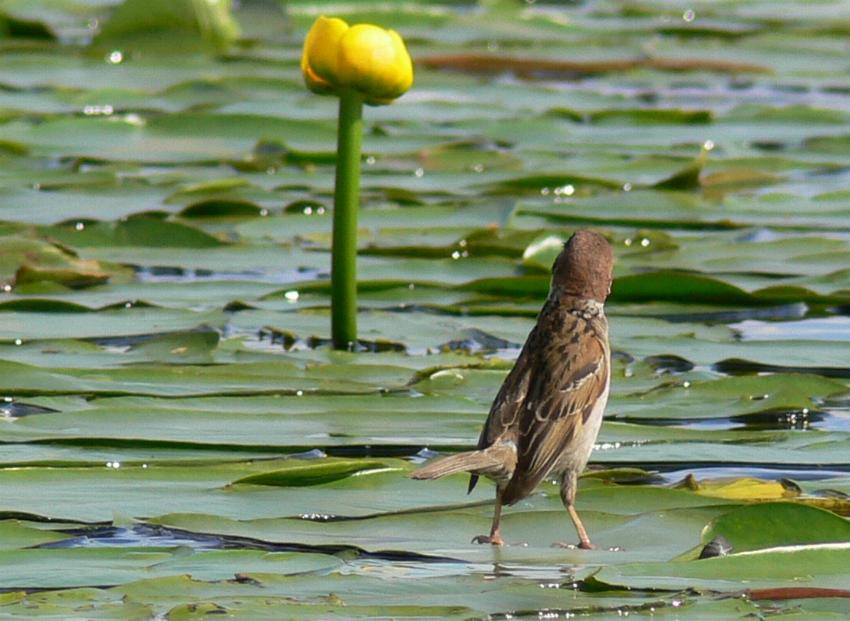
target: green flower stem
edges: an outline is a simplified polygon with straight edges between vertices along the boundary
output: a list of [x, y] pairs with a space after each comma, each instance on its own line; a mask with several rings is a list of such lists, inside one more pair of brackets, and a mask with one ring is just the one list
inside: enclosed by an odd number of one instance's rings
[[357, 243], [357, 216], [359, 205], [360, 163], [361, 157], [363, 96], [356, 92], [347, 89], [340, 94], [335, 195], [334, 200], [331, 279], [332, 283], [332, 342], [336, 349], [352, 349], [357, 339], [356, 263]]

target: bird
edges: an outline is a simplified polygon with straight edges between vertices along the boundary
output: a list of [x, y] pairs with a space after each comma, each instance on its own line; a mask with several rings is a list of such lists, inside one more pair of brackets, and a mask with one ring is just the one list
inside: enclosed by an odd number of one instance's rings
[[434, 479], [460, 472], [470, 472], [469, 493], [482, 475], [496, 483], [495, 507], [490, 534], [474, 537], [474, 543], [504, 545], [500, 527], [502, 508], [529, 496], [544, 478], [558, 478], [562, 501], [579, 537], [578, 548], [593, 549], [593, 545], [575, 507], [578, 476], [587, 464], [601, 426], [610, 386], [610, 349], [604, 304], [611, 292], [613, 263], [612, 247], [603, 235], [583, 228], [575, 232], [564, 245], [554, 262], [549, 293], [515, 363], [494, 399], [475, 450], [442, 457], [423, 465], [409, 475], [414, 479]]

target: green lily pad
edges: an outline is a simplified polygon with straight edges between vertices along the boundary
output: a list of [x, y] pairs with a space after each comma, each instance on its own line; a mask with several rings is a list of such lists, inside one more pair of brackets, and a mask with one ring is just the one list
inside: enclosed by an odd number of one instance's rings
[[724, 537], [732, 547], [734, 553], [785, 546], [797, 546], [835, 542], [850, 542], [850, 522], [828, 511], [793, 503], [781, 502], [772, 502], [741, 507], [720, 516], [707, 525], [702, 534], [702, 541], [706, 543], [719, 536]]
[[85, 287], [105, 283], [113, 274], [122, 272], [121, 268], [110, 268], [95, 260], [80, 258], [69, 249], [56, 244], [33, 239], [16, 237], [2, 239], [3, 250], [0, 254], [0, 276], [7, 284], [13, 282], [20, 285], [46, 281], [70, 287]]
[[84, 227], [56, 226], [44, 230], [45, 234], [76, 247], [102, 246], [182, 247], [195, 248], [208, 248], [224, 245], [223, 241], [196, 228], [183, 224], [150, 217], [135, 217], [114, 223], [94, 223]]
[[[850, 117], [847, 102], [847, 12], [841, 1], [807, 2], [668, 3], [397, 3], [309, 1], [228, 3], [79, 0], [4, 0], [0, 9], [4, 74], [0, 91], [0, 286], [0, 358], [0, 547], [7, 556], [0, 608], [7, 616], [46, 619], [196, 619], [217, 616], [251, 619], [641, 617], [689, 619], [846, 618], [847, 542], [850, 360], [847, 309], [850, 304]], [[466, 474], [429, 482], [409, 480], [411, 469], [435, 455], [474, 449], [488, 410], [548, 294], [551, 265], [562, 244], [578, 227], [592, 227], [610, 239], [616, 257], [614, 294], [607, 303], [613, 363], [607, 416], [579, 486], [576, 506], [597, 550], [549, 547], [577, 539], [553, 481], [502, 512], [502, 534], [511, 545], [498, 549], [469, 541], [489, 531], [496, 489], [486, 479], [468, 496]], [[328, 344], [337, 100], [307, 91], [299, 64], [304, 35], [319, 13], [393, 29], [404, 38], [416, 64], [416, 85], [395, 103], [365, 110], [357, 261], [360, 352], [334, 352]], [[733, 544], [727, 557], [696, 560], [703, 545], [720, 534]]]
[[141, 2], [137, 0], [124, 0], [115, 10], [93, 42], [100, 47], [116, 46], [134, 48], [140, 48], [139, 40], [148, 37], [148, 47], [153, 41], [180, 37], [183, 46], [193, 37], [217, 51], [224, 51], [239, 35], [239, 26], [230, 13], [230, 2], [202, 3], [180, 0], [173, 2]]
[[743, 587], [751, 589], [802, 585], [841, 589], [845, 587], [848, 576], [847, 564], [850, 559], [850, 548], [845, 544], [827, 544], [822, 546], [812, 545], [786, 550], [761, 550], [702, 560], [662, 562], [604, 567], [593, 576], [593, 584], [603, 588], [624, 589], [653, 589], [676, 590], [696, 588], [732, 593], [740, 592]]
[[384, 464], [377, 461], [370, 462], [361, 460], [351, 461], [325, 461], [315, 464], [298, 465], [283, 469], [253, 475], [236, 480], [233, 484], [247, 484], [286, 487], [297, 487], [323, 484], [340, 480], [366, 470], [382, 468]]

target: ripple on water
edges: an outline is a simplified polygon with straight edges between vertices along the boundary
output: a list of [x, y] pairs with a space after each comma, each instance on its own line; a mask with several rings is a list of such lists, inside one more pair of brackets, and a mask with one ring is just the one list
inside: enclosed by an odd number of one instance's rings
[[734, 416], [721, 416], [706, 418], [652, 417], [617, 416], [616, 420], [632, 424], [665, 427], [673, 427], [711, 431], [734, 430], [801, 430], [813, 429], [821, 431], [850, 431], [850, 402], [832, 400], [824, 403], [819, 409], [803, 408], [778, 408]]
[[380, 563], [385, 562], [396, 564], [406, 563], [443, 564], [456, 565], [464, 561], [451, 557], [392, 550], [369, 551], [354, 545], [329, 543], [313, 545], [304, 543], [272, 541], [245, 536], [226, 534], [209, 534], [153, 524], [138, 523], [127, 527], [108, 525], [91, 525], [59, 531], [72, 536], [64, 540], [33, 546], [37, 548], [137, 548], [142, 547], [163, 548], [187, 547], [196, 550], [259, 550], [269, 552], [292, 552], [340, 555], [351, 560], [358, 559], [362, 562]]
[[17, 401], [10, 397], [5, 397], [0, 402], [0, 417], [11, 419], [40, 414], [55, 413], [60, 411], [55, 409]]
[[772, 468], [760, 465], [739, 465], [730, 466], [719, 466], [682, 468], [659, 473], [666, 483], [676, 483], [691, 475], [698, 481], [708, 479], [756, 478], [761, 480], [778, 481], [784, 480], [799, 481], [816, 481], [848, 476], [847, 470], [823, 468], [815, 464], [810, 468], [797, 465], [791, 466], [777, 466]]
[[164, 282], [173, 283], [210, 282], [226, 281], [259, 282], [277, 284], [290, 284], [307, 280], [316, 280], [328, 277], [327, 273], [317, 269], [307, 268], [300, 268], [275, 272], [268, 272], [256, 270], [230, 271], [219, 271], [200, 268], [195, 269], [169, 266], [135, 266], [136, 278], [141, 282], [150, 283], [160, 283]]
[[850, 398], [827, 399], [823, 404], [823, 408], [827, 412], [835, 422], [834, 430], [846, 431], [850, 432]]
[[732, 324], [736, 322], [740, 323], [749, 320], [791, 320], [804, 318], [810, 309], [804, 302], [776, 306], [736, 309], [707, 310], [672, 313], [648, 314], [647, 317], [656, 317], [672, 323], [690, 323], [695, 322]]
[[742, 340], [807, 340], [830, 341], [850, 341], [850, 317], [844, 316], [804, 319], [793, 321], [780, 321], [770, 322], [748, 319], [729, 326], [739, 333]]
[[147, 525], [138, 524], [130, 527], [105, 526], [89, 527], [67, 531], [71, 538], [38, 546], [44, 548], [84, 548], [147, 547], [188, 547], [199, 550], [224, 549], [224, 543], [222, 539], [216, 536], [193, 533], [180, 532]]

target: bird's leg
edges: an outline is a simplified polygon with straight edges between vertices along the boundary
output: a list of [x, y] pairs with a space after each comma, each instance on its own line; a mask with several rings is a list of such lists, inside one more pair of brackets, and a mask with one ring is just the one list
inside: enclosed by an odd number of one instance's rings
[[[564, 473], [561, 483], [560, 494], [564, 505], [574, 525], [580, 540], [578, 548], [590, 550], [595, 548], [591, 541], [574, 505], [576, 493], [577, 481], [577, 476], [575, 472], [569, 471]], [[573, 547], [562, 543], [556, 543], [555, 545], [561, 547]]]
[[500, 546], [505, 545], [500, 533], [500, 523], [502, 506], [501, 497], [501, 493], [497, 491], [495, 506], [494, 515], [489, 536], [485, 535], [480, 535], [473, 538], [472, 543], [489, 544]]
[[566, 505], [567, 510], [573, 522], [580, 539], [579, 548], [584, 549], [594, 549], [595, 547], [591, 542], [584, 526], [573, 503], [571, 503]]

